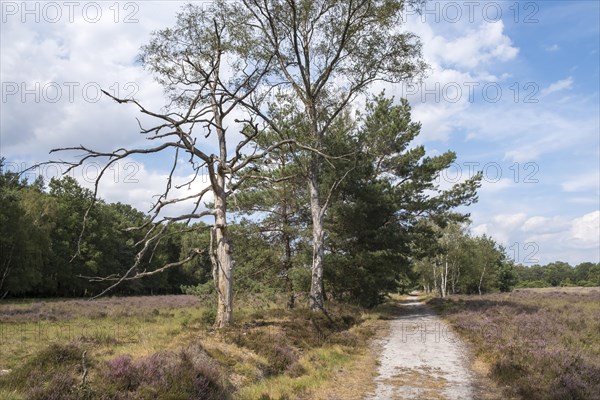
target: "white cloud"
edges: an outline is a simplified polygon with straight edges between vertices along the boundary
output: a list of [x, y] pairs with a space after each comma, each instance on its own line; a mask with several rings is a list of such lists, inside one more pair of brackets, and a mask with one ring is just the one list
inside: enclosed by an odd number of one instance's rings
[[514, 46], [510, 38], [504, 34], [504, 23], [500, 21], [494, 23], [482, 22], [474, 28], [472, 24], [462, 25], [453, 25], [454, 31], [446, 30], [435, 31], [432, 24], [424, 24], [417, 21], [409, 21], [407, 29], [417, 33], [422, 39], [425, 44], [424, 55], [429, 62], [447, 67], [454, 67], [466, 69], [473, 69], [484, 67], [493, 62], [502, 62], [514, 59], [520, 51]]
[[[131, 107], [117, 105], [98, 92], [99, 87], [121, 96], [133, 94], [141, 95], [149, 106], [158, 108], [163, 104], [162, 91], [140, 67], [133, 62], [139, 46], [146, 40], [151, 27], [140, 23], [136, 24], [115, 23], [113, 19], [108, 17], [110, 4], [106, 3], [103, 12], [107, 17], [94, 24], [85, 22], [80, 16], [71, 23], [44, 24], [24, 24], [11, 20], [2, 26], [2, 66], [3, 86], [9, 85], [18, 92], [7, 96], [2, 105], [2, 135], [3, 153], [15, 158], [27, 157], [36, 162], [47, 160], [49, 149], [65, 146], [87, 145], [94, 148], [139, 143], [140, 135], [134, 134], [139, 131]], [[25, 95], [25, 90], [33, 92]]]
[[[111, 168], [104, 176], [99, 185], [99, 197], [108, 202], [123, 202], [132, 205], [140, 211], [147, 212], [152, 206], [158, 195], [163, 194], [169, 178], [168, 173], [148, 169], [145, 164], [133, 161], [124, 161], [115, 163], [116, 168]], [[207, 175], [199, 175], [189, 186], [185, 183], [192, 181], [194, 175], [190, 173], [184, 175], [175, 173], [172, 180], [172, 188], [167, 199], [181, 198], [189, 196], [199, 192], [209, 186], [209, 180]], [[193, 209], [195, 199], [191, 199], [165, 207], [160, 215], [165, 216], [172, 216], [190, 213]], [[75, 175], [83, 186], [93, 189], [93, 183], [99, 171], [99, 165], [88, 168], [87, 176], [83, 176], [83, 172], [79, 171]], [[208, 192], [201, 201], [199, 211], [205, 210], [204, 203], [209, 203], [214, 200], [212, 192]]]
[[[504, 34], [504, 24], [500, 21], [496, 23], [481, 23], [475, 26], [471, 24], [452, 24], [452, 30], [444, 29], [437, 25], [425, 24], [418, 21], [409, 22], [406, 27], [420, 36], [424, 45], [423, 52], [424, 58], [430, 66], [429, 76], [418, 86], [400, 86], [392, 93], [399, 97], [406, 97], [413, 106], [413, 117], [422, 123], [422, 135], [417, 139], [420, 143], [433, 140], [446, 141], [450, 140], [451, 133], [464, 126], [458, 116], [468, 114], [472, 103], [481, 99], [482, 87], [489, 82], [495, 83], [509, 77], [510, 73], [504, 73], [499, 77], [488, 71], [489, 67], [494, 67], [499, 63], [514, 59], [518, 53], [518, 48], [514, 47], [509, 37]], [[374, 88], [375, 93], [388, 86], [381, 84]]]
[[525, 213], [515, 213], [513, 214], [501, 214], [493, 216], [483, 223], [475, 225], [472, 229], [472, 232], [476, 234], [485, 234], [490, 235], [502, 244], [511, 243], [512, 238], [511, 233], [520, 227], [527, 217]]
[[570, 245], [579, 248], [597, 248], [600, 240], [600, 211], [594, 211], [573, 220], [569, 235]]
[[598, 116], [598, 112], [593, 105], [593, 100], [583, 98], [567, 103], [559, 103], [547, 100], [536, 103], [515, 103], [508, 100], [494, 104], [478, 104], [471, 107], [470, 112], [466, 112], [456, 116], [454, 124], [470, 132], [467, 138], [494, 145], [497, 151], [504, 151], [504, 159], [519, 162], [534, 161], [546, 154], [553, 152], [581, 151], [583, 149], [597, 148], [597, 136], [600, 129]]
[[471, 233], [478, 236], [487, 235], [489, 231], [488, 224], [481, 224], [471, 228]]
[[548, 45], [544, 46], [544, 50], [548, 52], [555, 52], [559, 50], [560, 50], [560, 46], [558, 44], [554, 44], [552, 45]]
[[578, 217], [574, 217], [530, 215], [521, 213], [487, 216], [480, 215], [471, 230], [474, 235], [490, 235], [507, 248], [508, 253], [514, 256], [516, 262], [520, 262], [525, 264], [540, 263], [544, 264], [560, 260], [568, 262], [574, 265], [583, 261], [600, 262], [600, 211], [594, 211]]
[[575, 80], [571, 77], [567, 77], [567, 78], [558, 81], [551, 84], [546, 88], [545, 88], [541, 91], [542, 95], [549, 95], [549, 94], [565, 90], [571, 89]]
[[513, 229], [521, 225], [526, 218], [526, 213], [516, 213], [514, 214], [502, 214], [494, 216], [493, 220], [497, 225], [502, 227], [507, 228]]
[[598, 192], [600, 185], [600, 169], [595, 171], [591, 171], [587, 173], [579, 174], [565, 182], [561, 184], [562, 189], [566, 192], [576, 192], [590, 190], [594, 190]]
[[533, 216], [535, 217], [528, 218], [521, 227], [520, 230], [526, 233], [545, 234], [562, 232], [569, 228], [569, 222], [562, 217], [553, 217]]

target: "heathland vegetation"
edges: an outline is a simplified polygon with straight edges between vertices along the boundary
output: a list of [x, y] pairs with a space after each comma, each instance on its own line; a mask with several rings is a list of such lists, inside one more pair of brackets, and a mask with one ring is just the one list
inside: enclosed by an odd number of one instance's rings
[[[298, 299], [298, 307], [289, 310], [280, 306], [285, 298], [255, 294], [236, 298], [242, 305], [236, 313], [236, 325], [225, 329], [214, 329], [215, 298], [183, 295], [106, 298], [91, 302], [83, 300], [41, 300], [13, 301], [0, 307], [0, 369], [9, 374], [0, 377], [0, 398], [7, 399], [228, 399], [328, 398], [328, 393], [337, 393], [345, 398], [359, 399], [370, 387], [376, 360], [368, 349], [367, 340], [385, 327], [385, 321], [395, 310], [391, 304], [370, 310], [327, 301], [327, 314], [309, 311], [306, 299]], [[345, 390], [329, 383], [334, 377], [347, 383]]]
[[518, 289], [511, 293], [502, 293], [479, 296], [454, 296], [449, 299], [433, 299], [428, 302], [459, 331], [471, 344], [478, 359], [492, 378], [505, 388], [508, 397], [536, 400], [559, 399], [600, 399], [600, 288], [577, 288], [567, 287], [544, 289]]

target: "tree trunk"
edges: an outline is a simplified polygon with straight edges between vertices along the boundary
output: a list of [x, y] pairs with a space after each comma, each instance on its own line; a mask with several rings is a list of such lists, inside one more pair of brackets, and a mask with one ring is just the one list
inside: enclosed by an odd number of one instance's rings
[[486, 268], [486, 265], [484, 264], [481, 276], [479, 281], [478, 290], [480, 297], [482, 294], [481, 288], [482, 284], [482, 280], [483, 281]]
[[[434, 261], [432, 264], [433, 269], [433, 273], [434, 291], [438, 293], [437, 273], [437, 269], [436, 266], [437, 261]], [[440, 294], [441, 296], [441, 292], [439, 292]]]
[[[448, 266], [447, 257], [445, 257], [445, 259], [444, 263], [439, 265], [440, 273], [440, 291], [439, 291], [442, 298], [445, 298], [447, 294], [447, 286], [448, 270]], [[435, 263], [437, 264], [437, 259]]]
[[[233, 252], [233, 246], [227, 230], [227, 199], [226, 176], [225, 166], [227, 165], [227, 152], [226, 139], [221, 112], [218, 106], [216, 99], [213, 99], [213, 110], [219, 146], [219, 162], [216, 169], [216, 175], [214, 172], [214, 165], [211, 165], [209, 170], [213, 172], [211, 175], [213, 178], [212, 184], [215, 201], [214, 205], [215, 209], [215, 231], [216, 247], [217, 287], [218, 296], [217, 313], [215, 324], [219, 329], [230, 325], [233, 321], [233, 274], [234, 262], [232, 254]], [[213, 86], [213, 96], [215, 92], [215, 88]]]
[[[459, 263], [456, 267], [457, 272], [456, 273], [456, 285], [458, 288], [460, 277], [460, 265]], [[454, 287], [453, 290], [454, 292]]]
[[[324, 300], [325, 300], [323, 279], [324, 257], [324, 211], [319, 189], [319, 182], [321, 157], [317, 154], [312, 153], [308, 174], [308, 180], [312, 221], [313, 251], [313, 258], [311, 272], [311, 286], [309, 298], [310, 309], [314, 311], [324, 309]], [[323, 137], [318, 127], [318, 118], [314, 102], [305, 103], [310, 123], [311, 132], [316, 141], [316, 149], [322, 149], [323, 143]]]
[[451, 292], [452, 294], [456, 294], [460, 276], [460, 261], [459, 263], [456, 259], [451, 263], [450, 268], [450, 276]]
[[312, 218], [313, 250], [313, 257], [311, 273], [310, 306], [310, 310], [322, 310], [324, 306], [323, 268], [324, 252], [324, 221], [318, 189], [317, 178], [313, 173], [309, 180], [310, 204]]
[[291, 309], [295, 307], [295, 297], [293, 289], [292, 281], [289, 275], [292, 263], [291, 260], [291, 237], [286, 231], [284, 234], [285, 250], [283, 266], [284, 266], [285, 278], [286, 282], [285, 285], [285, 289], [288, 295], [287, 306], [288, 309]]
[[442, 286], [443, 290], [443, 294], [442, 297], [446, 297], [447, 293], [448, 275], [448, 262], [447, 257], [446, 255], [444, 265], [442, 282], [443, 282]]
[[[290, 309], [294, 308], [295, 304], [295, 299], [292, 282], [289, 275], [292, 264], [292, 248], [291, 244], [292, 240], [289, 230], [290, 218], [289, 214], [287, 191], [285, 182], [283, 188], [284, 192], [282, 202], [282, 237], [284, 245], [283, 272], [285, 280], [285, 289], [288, 295], [287, 304], [287, 308]], [[285, 160], [283, 164], [285, 167]]]
[[219, 328], [227, 326], [233, 322], [233, 272], [234, 262], [232, 254], [233, 250], [231, 241], [227, 231], [226, 212], [226, 203], [225, 192], [221, 190], [221, 193], [215, 193], [215, 209], [216, 213], [215, 222], [216, 255], [215, 259], [216, 263], [216, 271], [218, 299], [217, 314], [215, 326]]
[[[14, 249], [14, 244], [12, 244], [10, 249], [8, 257], [5, 263], [4, 262], [5, 266], [4, 271], [2, 275], [2, 277], [0, 281], [0, 290], [2, 290], [4, 285], [5, 280], [7, 277], [11, 269], [11, 265], [12, 257]], [[5, 294], [5, 296], [8, 292], [8, 290]]]

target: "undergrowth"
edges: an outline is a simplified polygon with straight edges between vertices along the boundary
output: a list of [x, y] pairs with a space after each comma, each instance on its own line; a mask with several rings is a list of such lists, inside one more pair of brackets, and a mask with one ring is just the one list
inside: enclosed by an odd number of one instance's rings
[[490, 366], [491, 377], [509, 389], [510, 394], [533, 400], [557, 400], [600, 399], [600, 290], [581, 291], [557, 289], [553, 291], [520, 290], [509, 294], [496, 294], [481, 296], [453, 296], [445, 300], [437, 299], [429, 301], [473, 346], [479, 358]]
[[[371, 323], [379, 317], [357, 307], [336, 303], [327, 304], [327, 313], [313, 312], [305, 308], [289, 310], [268, 304], [241, 309], [233, 326], [223, 330], [213, 330], [210, 324], [211, 308], [190, 307], [189, 302], [180, 309], [172, 298], [165, 308], [154, 302], [152, 308], [126, 309], [123, 299], [118, 299], [119, 312], [114, 312], [106, 302], [101, 303], [104, 311], [85, 310], [90, 319], [78, 318], [78, 323], [117, 323], [130, 327], [135, 322], [137, 328], [126, 335], [89, 330], [85, 334], [58, 338], [50, 346], [31, 341], [32, 351], [7, 353], [15, 357], [9, 364], [12, 368], [9, 373], [0, 377], [0, 397], [8, 399], [94, 400], [99, 399], [131, 400], [146, 399], [286, 399], [306, 395], [328, 379], [339, 366], [351, 363], [365, 348], [374, 331]], [[63, 324], [68, 321], [59, 303], [52, 303]], [[70, 302], [67, 309], [85, 309], [85, 305]], [[50, 313], [42, 308], [33, 310], [38, 315]], [[19, 318], [30, 311], [24, 309], [18, 311]], [[6, 343], [18, 343], [18, 338], [13, 337]], [[24, 353], [25, 363], [16, 361]]]

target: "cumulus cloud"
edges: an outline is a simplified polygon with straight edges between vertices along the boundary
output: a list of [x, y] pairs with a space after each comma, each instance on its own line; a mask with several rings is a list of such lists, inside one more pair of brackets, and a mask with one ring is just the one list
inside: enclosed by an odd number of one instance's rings
[[423, 124], [422, 136], [417, 139], [421, 142], [432, 141], [448, 141], [452, 133], [464, 126], [457, 116], [468, 114], [473, 102], [481, 100], [483, 86], [491, 82], [495, 83], [508, 78], [511, 74], [505, 73], [499, 77], [489, 71], [490, 67], [514, 59], [519, 51], [505, 33], [503, 22], [481, 22], [477, 24], [453, 23], [451, 29], [444, 29], [443, 25], [425, 24], [417, 20], [408, 21], [407, 29], [416, 33], [420, 36], [424, 45], [423, 55], [430, 67], [429, 75], [424, 81], [414, 86], [406, 85], [398, 87], [393, 94], [407, 98], [413, 106], [413, 116]]
[[463, 68], [472, 69], [493, 61], [507, 61], [515, 58], [519, 52], [518, 48], [514, 47], [510, 38], [504, 34], [504, 25], [502, 21], [494, 23], [483, 23], [476, 29], [472, 29], [465, 35], [445, 43], [439, 43], [446, 49], [440, 55], [441, 62], [445, 64], [455, 65]]
[[449, 24], [452, 29], [443, 29], [449, 26], [442, 24], [436, 25], [423, 23], [418, 19], [408, 20], [407, 29], [416, 32], [422, 39], [425, 44], [424, 55], [430, 62], [449, 68], [469, 69], [473, 70], [488, 65], [492, 62], [502, 62], [514, 59], [518, 55], [519, 50], [505, 33], [504, 23], [500, 20], [496, 22], [480, 21], [476, 24], [469, 23], [465, 20], [461, 20], [459, 24]]
[[96, 147], [119, 143], [123, 145], [139, 142], [140, 136], [123, 134], [139, 132], [132, 110], [115, 104], [98, 90], [102, 88], [117, 96], [142, 98], [148, 107], [158, 109], [164, 104], [162, 90], [135, 61], [140, 45], [148, 40], [148, 36], [153, 26], [143, 23], [147, 18], [147, 6], [138, 6], [137, 12], [138, 23], [115, 23], [114, 8], [108, 3], [103, 3], [102, 18], [95, 24], [85, 20], [81, 13], [75, 13], [72, 23], [65, 17], [58, 23], [21, 23], [20, 18], [8, 18], [2, 29], [2, 75], [3, 79], [2, 130], [3, 154], [16, 158], [28, 158], [38, 162], [48, 159], [47, 151], [55, 147], [83, 144]]
[[471, 233], [477, 235], [489, 234], [507, 248], [512, 256], [516, 257], [515, 261], [526, 264], [539, 263], [543, 264], [559, 260], [576, 264], [583, 261], [600, 262], [600, 211], [594, 211], [578, 217], [571, 218], [560, 216], [554, 216], [528, 215], [524, 213], [507, 214], [484, 217], [485, 222], [474, 225], [471, 229]]
[[580, 99], [566, 104], [549, 101], [527, 104], [516, 104], [509, 100], [491, 106], [483, 104], [471, 107], [470, 112], [464, 113], [456, 117], [456, 124], [469, 132], [469, 139], [493, 143], [497, 150], [504, 151], [504, 159], [517, 162], [535, 161], [547, 153], [586, 149], [597, 147], [597, 133], [600, 128], [597, 111], [589, 99]]
[[598, 248], [598, 244], [600, 240], [600, 211], [594, 211], [573, 220], [571, 226], [569, 233], [570, 244], [575, 247], [580, 248]]
[[523, 224], [520, 229], [526, 233], [544, 234], [553, 233], [557, 233], [562, 232], [569, 229], [569, 222], [562, 217], [557, 216], [553, 217], [534, 216], [527, 219]]

